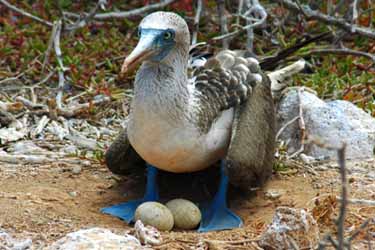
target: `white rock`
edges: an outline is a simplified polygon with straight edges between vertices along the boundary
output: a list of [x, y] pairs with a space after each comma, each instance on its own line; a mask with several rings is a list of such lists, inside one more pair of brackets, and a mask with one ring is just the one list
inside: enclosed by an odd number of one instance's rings
[[0, 131], [0, 144], [5, 144], [5, 143], [19, 140], [25, 137], [26, 135], [26, 133], [22, 131], [19, 131], [14, 128], [1, 128]]
[[35, 143], [31, 141], [20, 141], [18, 142], [17, 142], [12, 145], [14, 155], [15, 154], [38, 154], [46, 152], [47, 151], [40, 147], [36, 145], [35, 144]]
[[271, 200], [275, 200], [281, 197], [285, 192], [284, 190], [269, 189], [265, 192], [265, 196], [266, 198]]
[[77, 154], [78, 150], [78, 148], [74, 145], [68, 145], [66, 146], [62, 149], [60, 150], [63, 152], [70, 155], [74, 155]]
[[78, 165], [74, 166], [72, 169], [72, 173], [76, 175], [80, 174], [82, 171], [82, 167]]
[[266, 230], [260, 235], [259, 245], [265, 249], [281, 250], [288, 249], [316, 249], [319, 242], [319, 230], [317, 222], [314, 219], [311, 214], [303, 209], [298, 209], [286, 207], [278, 207], [273, 218], [272, 222], [268, 225]]
[[139, 239], [142, 244], [151, 245], [158, 245], [162, 243], [162, 238], [160, 232], [155, 228], [151, 226], [146, 226], [139, 220], [137, 220], [134, 226], [135, 234], [138, 240]]
[[17, 240], [15, 239], [10, 235], [4, 231], [3, 232], [0, 228], [0, 249], [13, 250], [26, 250], [31, 248], [32, 246], [32, 241], [31, 239], [21, 240]]
[[[326, 143], [330, 145], [341, 146], [343, 141], [347, 143], [346, 159], [361, 159], [374, 157], [375, 137], [375, 119], [370, 115], [350, 102], [340, 100], [325, 102], [309, 92], [305, 91], [301, 93], [301, 102], [303, 110], [303, 117], [305, 122], [307, 134], [319, 138]], [[298, 90], [294, 89], [286, 93], [282, 98], [278, 106], [278, 127], [280, 128], [299, 114], [299, 105]], [[298, 120], [286, 128], [279, 138], [289, 142], [288, 147], [289, 153], [294, 152], [300, 148], [300, 131], [298, 125]], [[304, 153], [313, 157], [319, 157], [326, 156], [332, 159], [336, 159], [336, 151], [329, 150], [313, 145], [306, 145]]]
[[111, 232], [110, 230], [102, 228], [92, 228], [88, 229], [84, 229], [74, 232], [68, 234], [64, 237], [60, 239], [45, 249], [46, 250], [104, 250], [143, 250], [147, 248], [141, 246], [140, 241], [133, 236], [127, 234], [123, 235], [118, 235]]

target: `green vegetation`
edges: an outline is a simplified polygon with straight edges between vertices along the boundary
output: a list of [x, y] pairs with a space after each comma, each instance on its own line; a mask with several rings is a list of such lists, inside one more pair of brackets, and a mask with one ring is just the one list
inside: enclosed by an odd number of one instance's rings
[[[100, 21], [95, 21], [84, 27], [72, 32], [64, 32], [61, 41], [61, 46], [64, 66], [69, 70], [65, 72], [66, 80], [66, 86], [65, 97], [76, 95], [84, 89], [86, 99], [100, 93], [111, 96], [116, 100], [129, 95], [123, 93], [123, 89], [131, 89], [132, 75], [126, 80], [119, 80], [117, 76], [123, 58], [137, 42], [136, 27], [142, 17], [133, 17], [128, 19]], [[353, 102], [375, 116], [375, 71], [372, 62], [368, 58], [344, 55], [322, 54], [310, 54], [310, 50], [331, 47], [331, 41], [320, 41], [297, 51], [287, 62], [303, 56], [312, 64], [313, 74], [300, 74], [294, 78], [294, 84], [307, 86], [317, 91], [322, 98], [345, 99]], [[54, 53], [46, 54], [52, 29], [11, 11], [0, 5], [0, 79], [15, 76], [24, 73], [19, 79], [22, 85], [32, 85], [44, 79], [49, 71], [56, 69], [57, 63]], [[292, 46], [305, 34], [318, 34], [328, 30], [327, 26], [314, 21], [303, 22], [301, 17], [291, 17], [282, 24], [276, 24], [289, 12], [272, 1], [262, 1], [269, 12], [268, 26], [264, 28], [272, 39], [265, 36], [260, 29], [256, 30], [255, 43], [255, 53], [260, 57], [273, 55], [281, 49]], [[95, 3], [91, 1], [82, 1], [60, 0], [57, 7], [56, 1], [48, 0], [29, 4], [33, 1], [9, 1], [17, 6], [35, 15], [51, 22], [60, 17], [60, 10], [77, 13], [88, 12]], [[205, 1], [206, 11], [201, 17], [198, 41], [208, 41], [212, 46], [212, 51], [221, 47], [220, 41], [212, 42], [211, 38], [219, 35], [220, 30], [216, 13], [216, 5], [214, 0]], [[375, 53], [375, 41], [357, 36], [343, 38], [343, 44], [348, 48], [371, 53]], [[167, 8], [185, 16], [192, 30], [195, 12], [191, 7], [193, 1], [180, 1]], [[357, 23], [364, 26], [375, 25], [374, 6], [369, 6], [368, 1], [363, 1], [361, 8], [368, 11], [362, 11]], [[129, 10], [142, 6], [142, 1], [110, 1], [106, 11], [121, 10]], [[39, 94], [52, 97], [54, 93], [50, 88], [56, 88], [59, 76], [55, 75], [37, 89]], [[231, 49], [244, 49], [246, 45], [246, 34], [244, 33], [231, 40]], [[228, 12], [236, 13], [236, 5], [227, 5]], [[232, 25], [236, 22], [236, 16], [228, 18], [228, 23]], [[320, 10], [325, 13], [326, 5], [322, 2]], [[228, 26], [231, 31], [236, 27]], [[45, 69], [42, 63], [47, 62]]]

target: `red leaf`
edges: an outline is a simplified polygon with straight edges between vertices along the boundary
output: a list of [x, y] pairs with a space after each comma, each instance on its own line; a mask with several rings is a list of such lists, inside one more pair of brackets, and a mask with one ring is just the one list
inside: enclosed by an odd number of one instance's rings
[[191, 12], [193, 9], [193, 1], [191, 0], [181, 0], [177, 2], [173, 4], [172, 3], [172, 8], [177, 9], [175, 10], [182, 11]]
[[21, 47], [23, 45], [24, 41], [24, 37], [21, 35], [16, 38], [11, 40], [10, 42], [13, 46], [17, 47]]

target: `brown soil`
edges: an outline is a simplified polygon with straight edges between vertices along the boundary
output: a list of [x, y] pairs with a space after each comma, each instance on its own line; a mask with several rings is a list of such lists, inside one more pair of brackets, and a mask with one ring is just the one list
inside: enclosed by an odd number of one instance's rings
[[[36, 246], [43, 246], [75, 230], [91, 227], [104, 227], [120, 232], [132, 228], [120, 220], [99, 212], [100, 208], [127, 200], [138, 195], [142, 192], [137, 184], [133, 182], [128, 178], [124, 180], [112, 175], [104, 166], [94, 163], [90, 166], [82, 167], [82, 171], [74, 175], [72, 171], [74, 165], [57, 163], [43, 166], [0, 165], [0, 227], [15, 236], [22, 238], [31, 237]], [[336, 196], [339, 192], [340, 184], [338, 172], [331, 164], [325, 164], [326, 170], [318, 171], [314, 174], [308, 172], [304, 169], [290, 169], [285, 172], [276, 172], [266, 186], [252, 194], [234, 195], [235, 199], [231, 203], [231, 208], [244, 219], [244, 227], [236, 230], [199, 234], [192, 231], [185, 232], [177, 231], [163, 234], [165, 244], [158, 248], [163, 249], [186, 249], [197, 244], [200, 239], [216, 239], [231, 242], [231, 241], [257, 238], [271, 220], [277, 206], [284, 206], [311, 209], [319, 223], [322, 237], [326, 232], [335, 233], [335, 226], [333, 222], [338, 210], [338, 201], [332, 197]], [[352, 164], [354, 168], [349, 177], [351, 197], [371, 200], [375, 200], [374, 162], [365, 162]], [[375, 208], [367, 205], [351, 205], [347, 215], [348, 236], [368, 218], [375, 216]], [[375, 233], [375, 226], [371, 225], [357, 237], [356, 243], [360, 249], [366, 249], [366, 237], [373, 241], [375, 236], [367, 232]], [[266, 197], [265, 193], [272, 190], [276, 191], [281, 194], [280, 198], [272, 199]], [[255, 249], [252, 243], [244, 242], [239, 249]], [[363, 170], [362, 172], [356, 171], [356, 166]]]

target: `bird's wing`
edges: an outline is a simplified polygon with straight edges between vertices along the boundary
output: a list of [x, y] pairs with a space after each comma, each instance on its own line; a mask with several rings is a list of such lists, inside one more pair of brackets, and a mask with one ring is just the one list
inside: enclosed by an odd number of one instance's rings
[[220, 115], [222, 111], [238, 106], [247, 100], [256, 84], [262, 82], [262, 76], [258, 61], [253, 58], [246, 58], [239, 56], [234, 52], [226, 49], [208, 60], [203, 66], [194, 69], [191, 82], [194, 92], [194, 96], [199, 106], [197, 110], [201, 113], [200, 118], [205, 119], [205, 123], [209, 125]]
[[106, 164], [110, 171], [116, 174], [123, 175], [127, 175], [135, 173], [139, 175], [144, 172], [144, 161], [138, 154], [131, 145], [129, 141], [126, 129], [123, 129], [107, 150], [105, 154], [105, 160]]
[[204, 42], [201, 42], [190, 46], [189, 50], [189, 54], [188, 69], [189, 77], [191, 78], [195, 70], [196, 69], [203, 66], [207, 61], [207, 60], [213, 56], [212, 49], [209, 44], [208, 44]]

